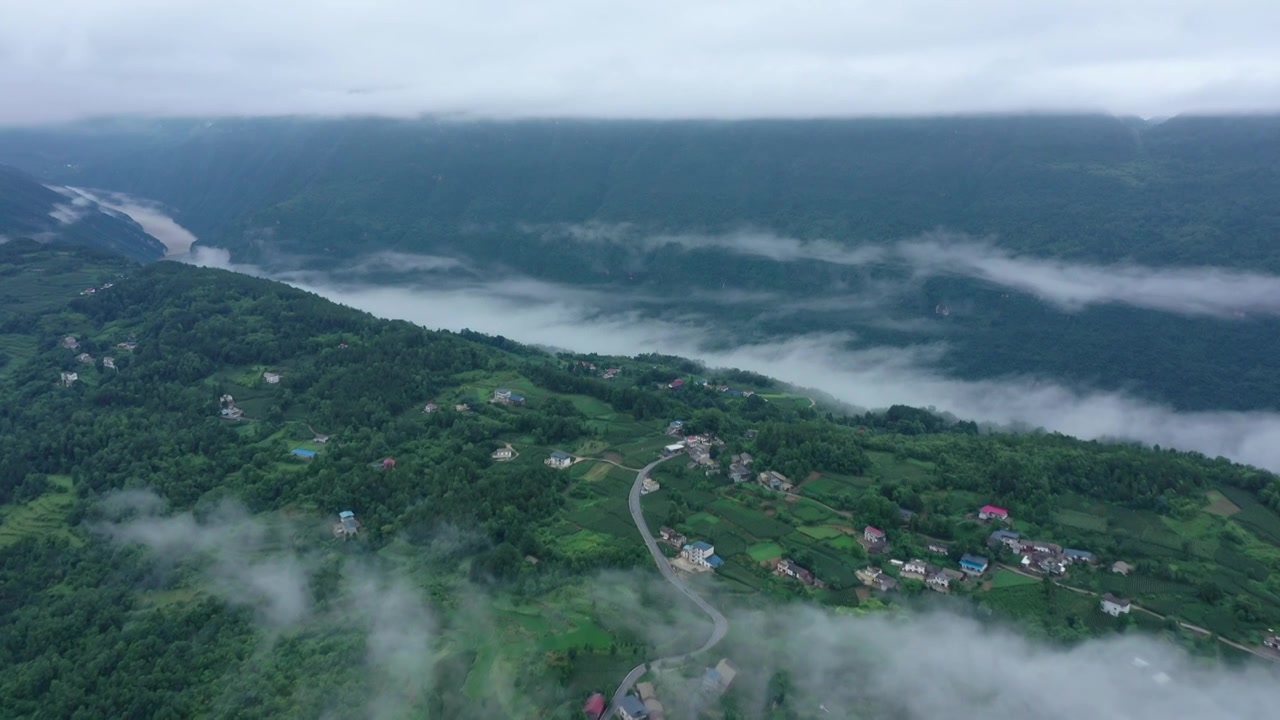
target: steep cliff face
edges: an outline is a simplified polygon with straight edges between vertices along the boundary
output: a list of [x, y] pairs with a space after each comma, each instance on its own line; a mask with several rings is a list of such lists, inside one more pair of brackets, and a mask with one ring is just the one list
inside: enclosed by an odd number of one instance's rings
[[25, 238], [41, 241], [58, 241], [94, 246], [140, 261], [157, 260], [165, 255], [165, 247], [160, 241], [148, 234], [128, 216], [109, 209], [70, 189], [44, 185], [34, 177], [12, 167], [0, 165], [0, 236], [7, 240]]

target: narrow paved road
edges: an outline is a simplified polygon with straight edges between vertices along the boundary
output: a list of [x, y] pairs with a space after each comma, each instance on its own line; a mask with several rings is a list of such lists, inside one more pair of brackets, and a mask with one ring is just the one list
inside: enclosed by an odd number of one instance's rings
[[679, 662], [710, 650], [724, 638], [728, 630], [728, 621], [720, 612], [684, 583], [672, 568], [653, 537], [643, 516], [640, 500], [643, 482], [653, 468], [668, 458], [652, 462], [639, 471], [628, 498], [629, 511], [661, 574], [705, 613], [713, 622], [713, 632], [699, 648], [688, 653], [656, 659], [647, 664], [643, 663], [632, 669], [619, 685], [603, 718], [611, 718], [616, 711], [621, 698], [627, 694], [647, 669], [669, 662]]

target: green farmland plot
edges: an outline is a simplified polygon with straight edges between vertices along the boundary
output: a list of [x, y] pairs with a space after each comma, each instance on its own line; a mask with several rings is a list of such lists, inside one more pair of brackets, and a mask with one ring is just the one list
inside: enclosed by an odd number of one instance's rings
[[839, 529], [828, 526], [805, 526], [798, 528], [798, 531], [812, 538], [819, 540], [835, 538], [846, 534]]
[[744, 506], [733, 501], [721, 498], [711, 503], [710, 509], [725, 520], [736, 525], [757, 538], [765, 539], [781, 537], [792, 531], [791, 526], [768, 516], [761, 512]]

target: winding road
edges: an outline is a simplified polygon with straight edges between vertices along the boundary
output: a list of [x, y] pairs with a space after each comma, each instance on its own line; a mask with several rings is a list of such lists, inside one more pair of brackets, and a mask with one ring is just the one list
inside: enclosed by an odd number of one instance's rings
[[656, 659], [648, 663], [642, 663], [628, 673], [615, 692], [608, 708], [602, 718], [611, 718], [617, 710], [621, 698], [627, 694], [639, 679], [648, 669], [657, 667], [665, 663], [682, 661], [708, 651], [718, 644], [726, 636], [729, 625], [725, 617], [685, 583], [672, 568], [653, 537], [643, 516], [640, 500], [643, 482], [654, 467], [670, 458], [663, 458], [647, 465], [639, 471], [628, 498], [629, 511], [662, 576], [703, 611], [713, 622], [713, 632], [700, 647], [688, 653]]

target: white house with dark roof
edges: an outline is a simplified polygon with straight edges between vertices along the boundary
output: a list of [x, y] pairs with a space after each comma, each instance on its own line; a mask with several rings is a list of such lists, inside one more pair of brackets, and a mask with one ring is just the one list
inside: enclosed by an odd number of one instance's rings
[[1105, 613], [1114, 617], [1117, 617], [1122, 614], [1129, 614], [1131, 607], [1131, 600], [1118, 597], [1106, 592], [1102, 597], [1100, 604], [1100, 609]]
[[559, 450], [551, 452], [549, 456], [543, 463], [553, 468], [560, 469], [569, 467], [573, 462], [572, 456]]
[[271, 372], [264, 372], [262, 376], [263, 380], [268, 384], [278, 384], [281, 379], [281, 375]]
[[634, 695], [626, 695], [619, 700], [618, 708], [619, 717], [623, 720], [647, 720], [648, 716], [648, 712], [643, 701], [638, 697]]

